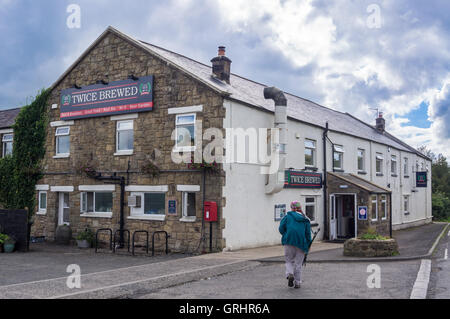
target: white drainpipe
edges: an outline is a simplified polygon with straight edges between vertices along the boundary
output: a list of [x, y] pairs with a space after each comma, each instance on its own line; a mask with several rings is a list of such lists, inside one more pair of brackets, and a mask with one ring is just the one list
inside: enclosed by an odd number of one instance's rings
[[275, 120], [274, 127], [278, 132], [279, 140], [277, 141], [272, 134], [272, 166], [275, 158], [278, 157], [278, 170], [268, 175], [268, 180], [266, 186], [266, 194], [274, 194], [279, 192], [284, 189], [287, 151], [287, 101], [285, 96], [282, 91], [274, 87], [264, 89], [264, 95], [265, 99], [272, 99], [275, 103]]

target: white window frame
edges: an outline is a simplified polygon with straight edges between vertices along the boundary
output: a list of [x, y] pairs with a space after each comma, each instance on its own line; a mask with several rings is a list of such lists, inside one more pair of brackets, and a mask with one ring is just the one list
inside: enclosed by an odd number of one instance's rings
[[[333, 145], [333, 169], [342, 170], [343, 170], [344, 166], [344, 149], [342, 145]], [[335, 160], [334, 159], [334, 155], [336, 154], [340, 154], [340, 161], [341, 167], [335, 167], [334, 164]]]
[[[113, 213], [114, 205], [114, 193], [111, 191], [83, 191], [81, 192], [80, 193], [80, 208], [81, 216], [84, 217], [102, 217], [111, 218]], [[110, 193], [113, 195], [112, 198], [112, 203], [111, 212], [96, 212], [95, 210], [96, 204], [95, 206], [96, 193]], [[88, 203], [88, 193], [93, 193], [93, 196], [92, 211], [88, 211], [87, 207]]]
[[[197, 117], [196, 113], [190, 113], [186, 114], [177, 114], [175, 120], [175, 143], [174, 152], [190, 152], [195, 151], [197, 142], [196, 139], [196, 121]], [[178, 127], [181, 126], [185, 126], [188, 125], [193, 125], [194, 127], [194, 145], [188, 146], [178, 146], [177, 142], [178, 136]], [[182, 117], [190, 117], [188, 116], [192, 116], [194, 117], [193, 122], [184, 123], [182, 124], [178, 124], [178, 119]]]
[[381, 201], [382, 205], [384, 202], [384, 211], [381, 219], [383, 220], [387, 220], [387, 195], [381, 195]]
[[[189, 194], [194, 194], [195, 197], [195, 192], [189, 191], [183, 191], [182, 194], [182, 217], [180, 220], [180, 221], [185, 222], [195, 222], [196, 220], [196, 215], [194, 216], [188, 216], [188, 198]], [[196, 210], [197, 212], [197, 208], [196, 206]]]
[[[359, 148], [357, 150], [357, 168], [358, 172], [365, 172], [366, 168], [365, 159], [365, 149]], [[359, 168], [359, 158], [360, 158], [359, 154], [360, 150], [362, 153], [362, 168]]]
[[[67, 126], [63, 127], [57, 127], [55, 133], [55, 141], [56, 145], [55, 146], [55, 150], [56, 156], [66, 156], [66, 157], [70, 155], [70, 126]], [[58, 142], [59, 137], [63, 137], [61, 136], [69, 136], [69, 153], [60, 153], [58, 147], [59, 143]], [[66, 129], [68, 130], [67, 133], [58, 133], [59, 130], [64, 130], [62, 129]]]
[[[304, 153], [305, 159], [305, 167], [316, 167], [316, 154], [317, 144], [316, 140], [306, 138], [304, 142], [305, 154]], [[306, 161], [306, 149], [311, 150], [312, 156], [312, 165], [307, 164]], [[314, 145], [311, 147], [306, 145], [307, 142], [310, 142]]]
[[[397, 157], [396, 155], [391, 155], [391, 175], [397, 175], [398, 168], [398, 164]], [[392, 169], [395, 168], [394, 170]], [[393, 167], [394, 166], [396, 167]]]
[[[47, 211], [48, 200], [48, 196], [47, 191], [39, 191], [38, 194], [38, 214], [43, 215], [45, 215]], [[41, 208], [41, 194], [45, 194], [45, 208]]]
[[[121, 120], [116, 122], [116, 153], [113, 155], [129, 155], [133, 154], [134, 150], [134, 122], [133, 120]], [[130, 131], [133, 133], [133, 148], [131, 149], [129, 149], [119, 150], [119, 132]], [[120, 124], [124, 124], [127, 123], [131, 123], [132, 128], [130, 129], [119, 129]]]
[[[314, 209], [314, 219], [309, 220], [312, 222], [314, 222], [316, 221], [317, 209], [317, 200], [316, 196], [305, 196], [305, 201], [304, 205], [305, 209], [304, 214], [305, 212], [305, 216], [307, 216], [306, 213], [306, 207], [311, 207], [311, 205]], [[308, 204], [307, 199], [311, 199], [310, 198], [314, 199], [314, 201], [313, 203], [309, 203]]]
[[409, 176], [409, 166], [408, 168], [409, 163], [409, 159], [406, 157], [404, 157], [404, 168], [403, 172], [404, 176]]
[[[383, 174], [384, 157], [382, 153], [376, 153], [375, 160], [375, 168], [376, 174]], [[378, 159], [380, 162], [380, 171], [377, 170], [377, 165]]]
[[[12, 144], [10, 145], [13, 146], [14, 134], [9, 133], [2, 135], [2, 157], [5, 157], [6, 155], [6, 147], [8, 144]], [[11, 150], [11, 154], [7, 154], [10, 155], [12, 155], [12, 151]], [[7, 138], [7, 137], [11, 136], [11, 138]], [[12, 149], [12, 147], [10, 148]]]
[[[408, 195], [403, 195], [402, 210], [405, 215], [411, 214], [410, 213], [410, 196]], [[405, 201], [406, 203], [407, 208], [405, 211]]]
[[[371, 221], [378, 221], [378, 195], [370, 195], [371, 197], [371, 200], [372, 208], [370, 212], [371, 216]], [[372, 216], [372, 213], [373, 205], [375, 202], [375, 208], [376, 216], [375, 220]], [[375, 201], [372, 197], [375, 196]]]
[[[145, 194], [162, 194], [166, 195], [167, 192], [161, 191], [146, 191], [144, 192], [130, 192], [130, 196], [140, 196], [140, 198], [141, 202], [140, 207], [130, 207], [130, 217], [129, 215], [128, 219], [154, 220], [159, 221], [164, 221], [166, 217], [166, 213], [157, 215], [155, 214], [144, 214]], [[167, 199], [165, 195], [165, 197], [165, 206], [167, 205], [166, 201]]]

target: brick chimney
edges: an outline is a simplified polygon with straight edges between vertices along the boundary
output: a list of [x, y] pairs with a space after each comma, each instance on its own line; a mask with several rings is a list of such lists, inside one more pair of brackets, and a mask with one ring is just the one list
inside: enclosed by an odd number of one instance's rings
[[378, 117], [376, 120], [376, 128], [378, 132], [383, 133], [385, 130], [385, 119], [383, 117], [383, 113], [381, 112], [379, 112]]
[[213, 75], [217, 77], [219, 79], [228, 83], [229, 85], [230, 81], [230, 75], [231, 65], [232, 61], [227, 57], [225, 55], [225, 47], [223, 46], [219, 46], [218, 51], [218, 56], [214, 58], [211, 60], [212, 64], [212, 69]]

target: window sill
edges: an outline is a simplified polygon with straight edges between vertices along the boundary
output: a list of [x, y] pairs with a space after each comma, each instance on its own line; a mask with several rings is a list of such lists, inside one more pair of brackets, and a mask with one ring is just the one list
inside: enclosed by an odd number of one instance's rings
[[46, 215], [46, 211], [40, 211], [36, 212], [36, 215], [45, 216]]
[[404, 215], [410, 215], [410, 213], [408, 212], [404, 212]]
[[80, 215], [81, 217], [92, 218], [112, 218], [112, 212], [110, 213], [83, 213]]
[[396, 174], [391, 174], [391, 177], [398, 177], [398, 175]]
[[69, 158], [70, 156], [70, 154], [59, 154], [61, 155], [56, 155], [52, 157], [55, 159], [60, 159]]
[[333, 171], [336, 172], [345, 172], [344, 169], [338, 168], [333, 168]]
[[133, 155], [134, 151], [132, 150], [128, 150], [130, 151], [119, 151], [115, 153], [114, 152], [114, 156], [128, 156]]
[[358, 171], [358, 174], [361, 175], [367, 175], [367, 172], [365, 171]]
[[404, 176], [404, 178], [408, 178], [409, 180], [409, 176]]
[[128, 216], [128, 219], [135, 220], [142, 220], [159, 221], [164, 221], [166, 217], [165, 215], [131, 215], [133, 216]]
[[318, 171], [318, 168], [314, 166], [305, 166], [304, 170], [306, 171], [310, 170], [311, 171]]
[[381, 173], [376, 173], [376, 176], [378, 177], [382, 177], [385, 175]]
[[184, 216], [178, 221], [182, 222], [186, 222], [191, 223], [196, 222], [196, 216]]

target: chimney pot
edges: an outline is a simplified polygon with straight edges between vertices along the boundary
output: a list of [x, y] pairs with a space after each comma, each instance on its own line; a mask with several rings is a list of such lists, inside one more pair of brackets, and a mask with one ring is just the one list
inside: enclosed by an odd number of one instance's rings
[[225, 47], [223, 46], [219, 46], [218, 49], [218, 56], [225, 56]]

